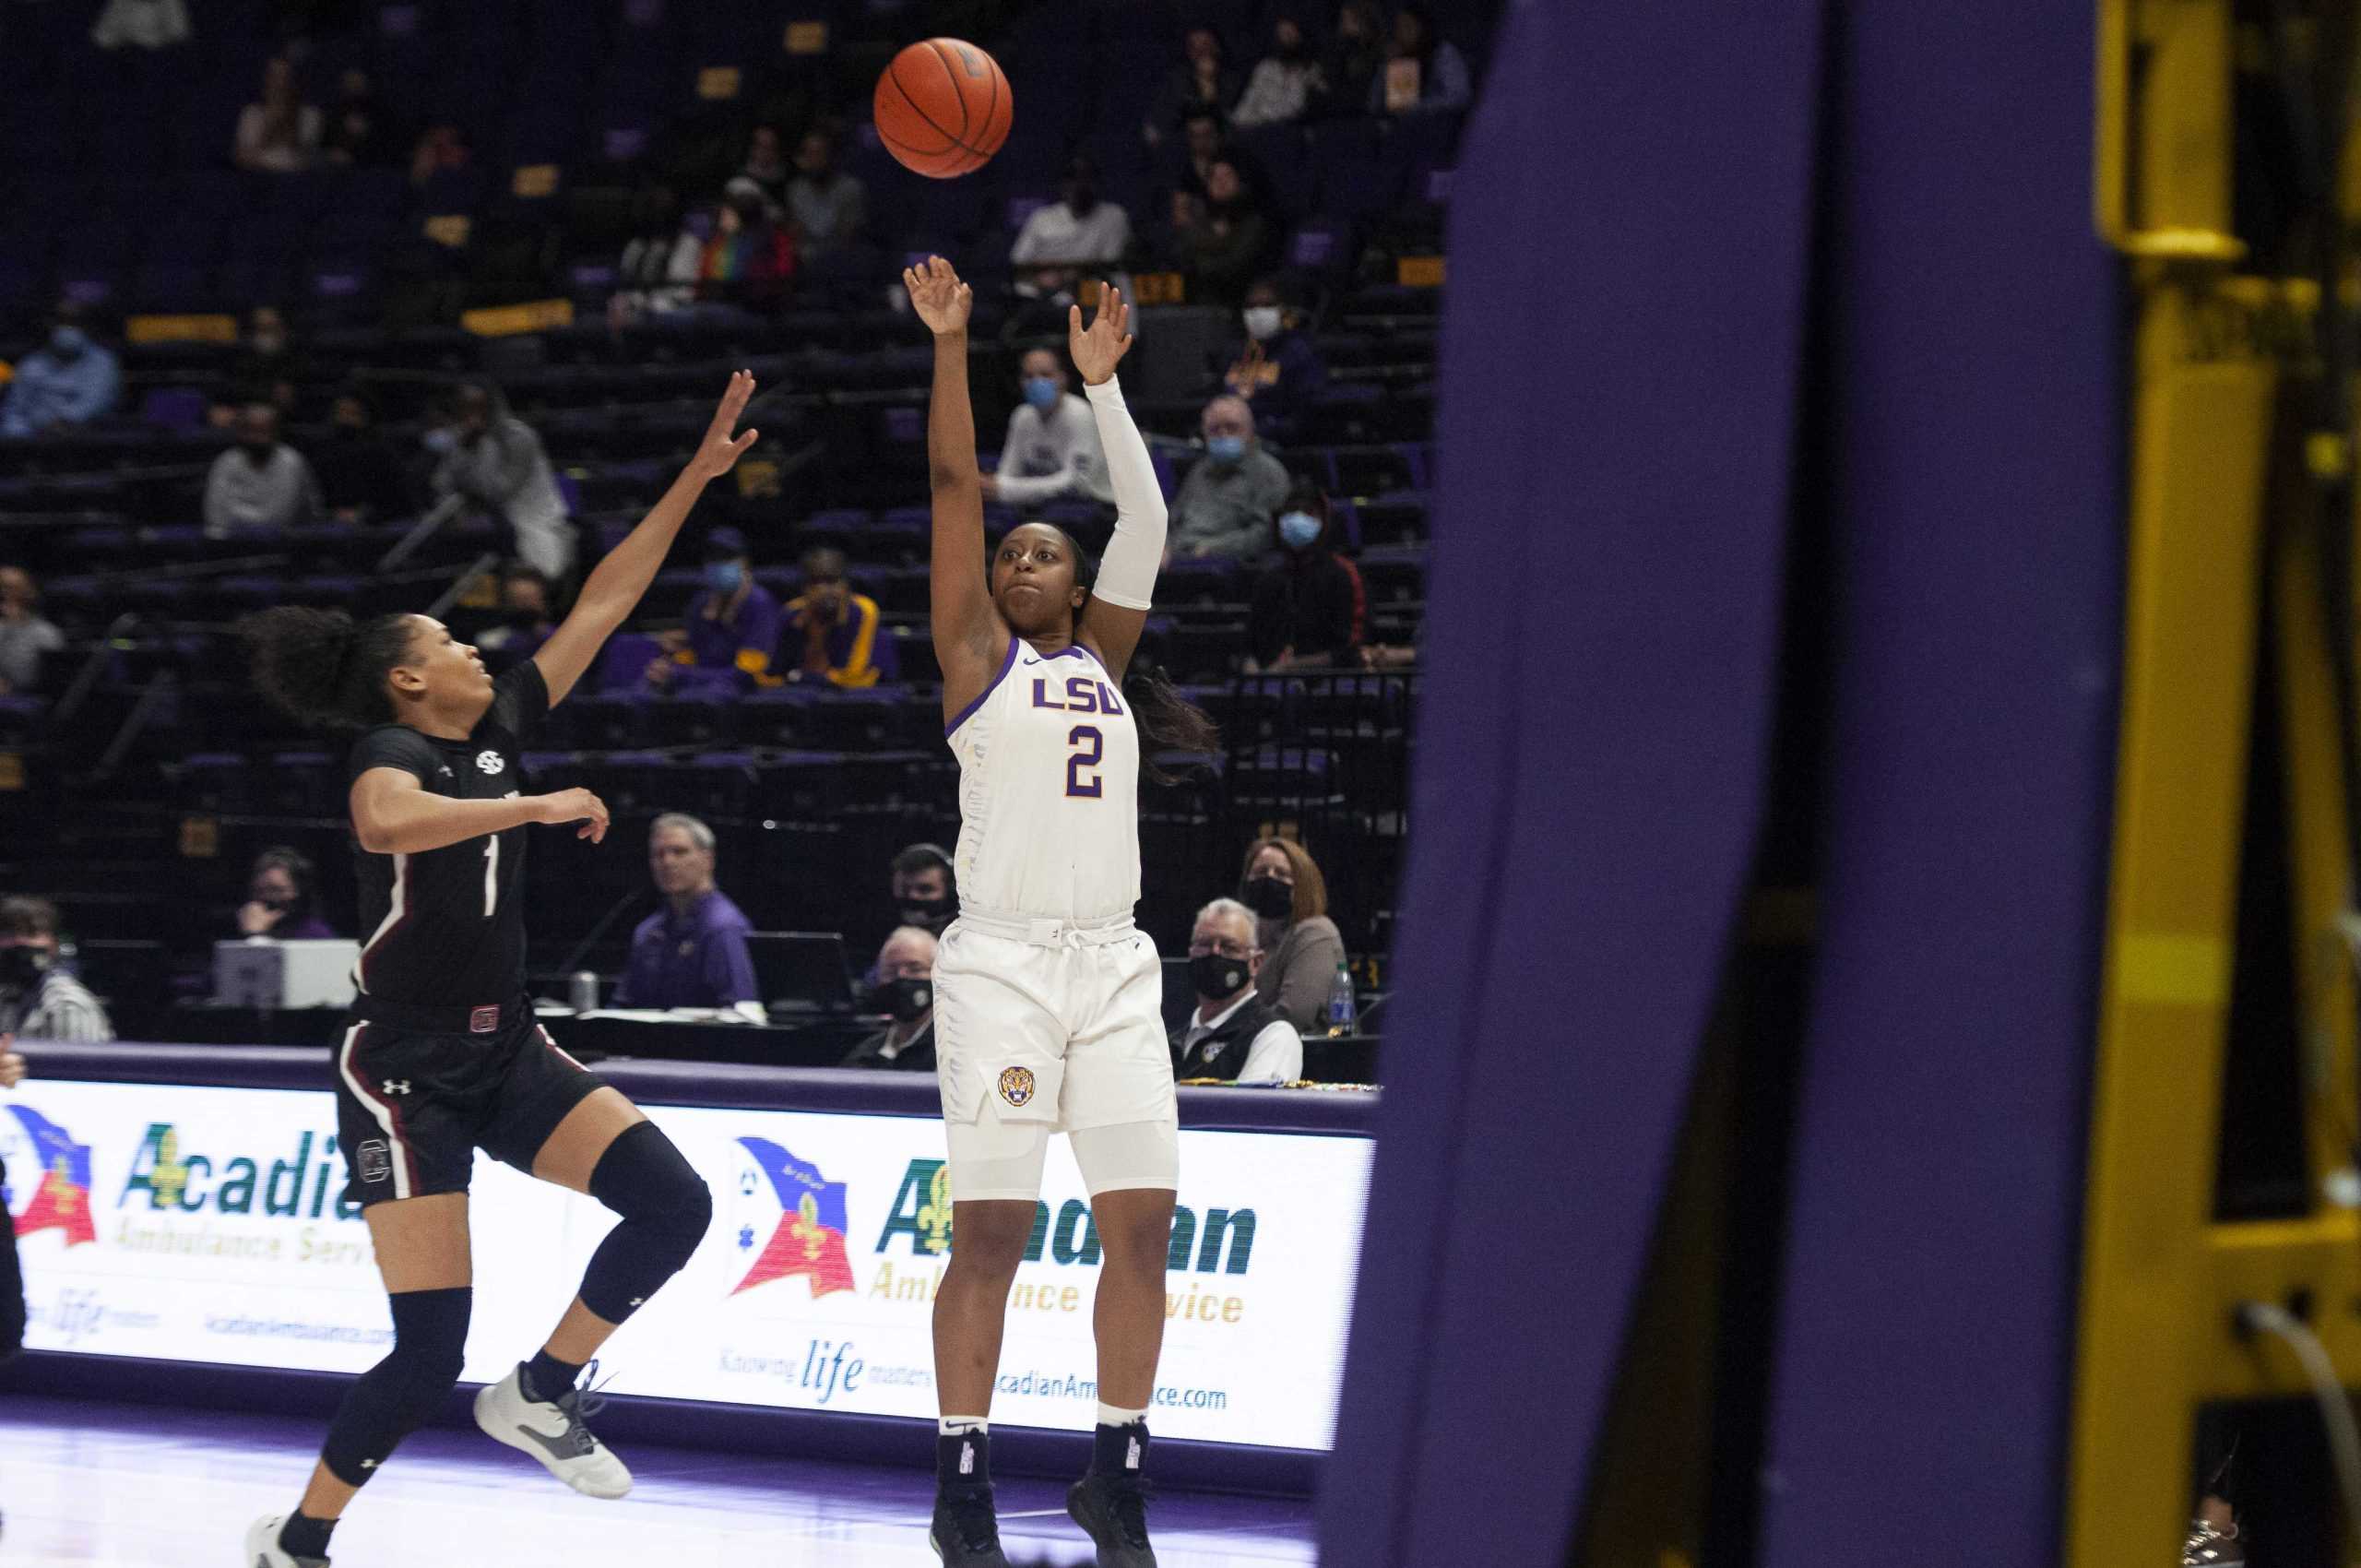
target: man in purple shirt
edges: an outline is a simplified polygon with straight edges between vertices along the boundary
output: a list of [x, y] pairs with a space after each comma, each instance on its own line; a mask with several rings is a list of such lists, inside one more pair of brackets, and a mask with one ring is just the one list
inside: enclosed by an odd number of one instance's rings
[[685, 646], [655, 662], [647, 675], [659, 687], [679, 688], [693, 670], [697, 680], [713, 680], [718, 672], [732, 672], [739, 688], [779, 683], [773, 671], [781, 630], [782, 607], [774, 595], [754, 582], [745, 540], [738, 529], [724, 527], [712, 531], [706, 542], [705, 586], [686, 610]]
[[715, 837], [708, 826], [694, 816], [676, 813], [660, 815], [652, 826], [649, 845], [650, 870], [667, 906], [635, 929], [626, 968], [613, 997], [614, 1006], [635, 1008], [726, 1008], [742, 1002], [759, 1002], [746, 936], [753, 927], [745, 915], [715, 885]]

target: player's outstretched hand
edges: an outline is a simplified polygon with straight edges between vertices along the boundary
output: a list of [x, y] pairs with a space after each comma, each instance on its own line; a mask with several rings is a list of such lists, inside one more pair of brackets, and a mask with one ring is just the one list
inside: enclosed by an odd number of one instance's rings
[[1069, 306], [1070, 353], [1083, 380], [1089, 385], [1102, 385], [1113, 375], [1118, 363], [1131, 349], [1133, 339], [1129, 331], [1130, 308], [1118, 289], [1109, 283], [1102, 288], [1095, 317], [1086, 330], [1081, 305]]
[[905, 269], [904, 279], [917, 314], [937, 337], [966, 331], [972, 306], [972, 291], [959, 279], [951, 263], [939, 256], [930, 256], [922, 266]]
[[759, 432], [752, 428], [732, 437], [736, 426], [756, 387], [750, 371], [742, 370], [732, 374], [728, 387], [690, 468], [698, 478], [708, 481], [728, 474], [741, 456], [759, 438]]
[[601, 843], [609, 826], [610, 815], [606, 804], [590, 790], [577, 787], [538, 797], [540, 809], [540, 821], [552, 826], [580, 821], [583, 825], [575, 837]]

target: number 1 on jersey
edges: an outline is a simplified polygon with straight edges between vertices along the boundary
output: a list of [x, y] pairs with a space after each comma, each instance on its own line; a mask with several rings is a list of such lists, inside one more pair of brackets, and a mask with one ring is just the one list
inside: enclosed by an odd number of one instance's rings
[[1094, 774], [1086, 777], [1085, 769], [1095, 769], [1103, 760], [1104, 740], [1101, 731], [1093, 726], [1076, 725], [1069, 732], [1069, 745], [1075, 748], [1068, 762], [1066, 794], [1070, 797], [1099, 799], [1103, 791], [1102, 780]]
[[491, 919], [495, 911], [498, 887], [499, 834], [487, 836], [485, 855], [486, 862], [484, 876], [484, 918]]

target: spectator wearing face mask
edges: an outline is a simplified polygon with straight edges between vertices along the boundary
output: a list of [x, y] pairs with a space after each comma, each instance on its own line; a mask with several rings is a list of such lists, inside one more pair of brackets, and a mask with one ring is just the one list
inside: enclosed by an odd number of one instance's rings
[[1268, 545], [1272, 522], [1287, 495], [1290, 481], [1285, 468], [1257, 443], [1253, 412], [1244, 400], [1227, 394], [1209, 402], [1200, 421], [1206, 454], [1188, 471], [1171, 505], [1169, 548], [1174, 558], [1252, 558]]
[[1314, 114], [1357, 116], [1365, 113], [1372, 86], [1385, 64], [1388, 44], [1379, 10], [1373, 0], [1343, 0], [1337, 10], [1328, 43], [1322, 55], [1322, 76], [1310, 108]]
[[1184, 269], [1191, 279], [1192, 296], [1209, 303], [1239, 304], [1256, 272], [1269, 261], [1272, 229], [1237, 160], [1226, 155], [1216, 159], [1208, 172], [1202, 217], [1179, 233]]
[[1242, 128], [1299, 120], [1323, 82], [1322, 68], [1298, 18], [1282, 14], [1273, 24], [1273, 52], [1257, 64], [1233, 113], [1233, 123]]
[[639, 923], [633, 934], [627, 966], [612, 997], [616, 1007], [649, 1008], [726, 1008], [760, 1000], [747, 943], [753, 923], [716, 885], [716, 837], [705, 822], [685, 814], [669, 813], [658, 817], [650, 828], [649, 859], [652, 879], [666, 906]]
[[44, 663], [48, 656], [65, 648], [65, 638], [60, 629], [39, 613], [39, 592], [33, 577], [23, 567], [0, 565], [0, 695], [34, 693], [41, 689]]
[[896, 854], [890, 865], [890, 892], [901, 923], [939, 937], [957, 913], [955, 873], [950, 853], [933, 843], [914, 843]]
[[781, 135], [775, 125], [757, 125], [751, 134], [747, 157], [732, 182], [742, 179], [753, 184], [774, 208], [783, 208], [790, 168]]
[[776, 597], [754, 581], [745, 540], [738, 529], [722, 527], [709, 533], [705, 547], [704, 587], [689, 607], [680, 647], [650, 665], [648, 681], [658, 687], [674, 687], [686, 671], [733, 672], [738, 684], [774, 683], [784, 611]]
[[453, 398], [447, 422], [426, 434], [427, 445], [441, 459], [431, 481], [436, 495], [458, 495], [504, 517], [514, 530], [516, 553], [556, 581], [564, 578], [574, 555], [574, 531], [554, 475], [538, 434], [509, 410], [504, 398], [489, 383], [463, 383]]
[[1077, 158], [1069, 165], [1061, 187], [1060, 200], [1037, 209], [1026, 219], [1010, 253], [1017, 277], [1017, 292], [1030, 298], [1068, 294], [1075, 288], [1085, 268], [1108, 268], [1121, 265], [1133, 241], [1129, 213], [1120, 205], [1099, 199], [1096, 167], [1088, 160]]
[[1300, 1032], [1320, 1025], [1337, 970], [1347, 959], [1339, 928], [1328, 918], [1324, 879], [1307, 851], [1293, 840], [1266, 837], [1251, 846], [1242, 866], [1240, 899], [1256, 917], [1256, 944], [1267, 955], [1255, 977], [1258, 994]]
[[39, 897], [14, 897], [0, 900], [0, 1036], [12, 1034], [21, 1039], [77, 1043], [105, 1043], [114, 1037], [104, 1007], [61, 963], [58, 914], [54, 904]]
[[1188, 952], [1189, 970], [1197, 1003], [1185, 1024], [1170, 1037], [1175, 1077], [1187, 1080], [1212, 1079], [1242, 1083], [1291, 1083], [1302, 1077], [1302, 1035], [1253, 985], [1264, 962], [1254, 914], [1234, 899], [1222, 898], [1208, 903], [1197, 915]]
[[1020, 361], [1022, 404], [1012, 413], [996, 473], [982, 476], [984, 497], [1022, 508], [1069, 497], [1112, 503], [1112, 489], [1096, 424], [1087, 401], [1069, 389], [1063, 363], [1050, 349], [1034, 349]]
[[1284, 671], [1291, 669], [1348, 667], [1359, 665], [1366, 622], [1366, 591], [1357, 568], [1335, 548], [1333, 508], [1316, 482], [1298, 481], [1274, 527], [1274, 560], [1255, 582], [1251, 602], [1249, 673]]
[[409, 509], [411, 479], [393, 447], [378, 429], [373, 408], [360, 393], [349, 391], [339, 394], [332, 403], [327, 439], [316, 447], [311, 460], [322, 504], [328, 516], [340, 522], [354, 523], [384, 516], [398, 516]]
[[279, 440], [279, 414], [269, 404], [256, 402], [241, 411], [233, 446], [219, 455], [209, 471], [203, 502], [206, 537], [218, 540], [243, 534], [273, 534], [311, 523], [322, 513], [319, 487], [307, 462], [293, 447]]
[[803, 255], [815, 258], [860, 239], [866, 221], [866, 186], [859, 178], [837, 168], [835, 138], [816, 129], [801, 137], [794, 161], [795, 172], [785, 189], [786, 207]]
[[1283, 443], [1292, 434], [1304, 411], [1327, 385], [1328, 374], [1323, 359], [1299, 322], [1277, 279], [1266, 278], [1254, 282], [1246, 294], [1241, 317], [1246, 340], [1224, 378], [1230, 393], [1250, 402], [1259, 429]]
[[911, 1070], [932, 1073], [936, 1067], [931, 974], [938, 943], [934, 934], [912, 925], [895, 930], [878, 955], [872, 994], [890, 1020], [884, 1028], [860, 1041], [840, 1063], [846, 1067]]
[[70, 301], [58, 305], [43, 347], [18, 360], [8, 385], [6, 405], [0, 407], [0, 437], [23, 438], [44, 435], [83, 425], [113, 410], [121, 392], [121, 373], [116, 354], [91, 338], [80, 306]]
[[480, 633], [473, 640], [488, 667], [497, 675], [531, 657], [556, 630], [551, 585], [544, 576], [527, 563], [511, 563], [502, 574], [499, 620]]
[[1151, 102], [1142, 128], [1144, 139], [1152, 148], [1163, 145], [1192, 107], [1204, 106], [1223, 113], [1239, 99], [1241, 86], [1237, 71], [1227, 64], [1219, 35], [1211, 27], [1193, 27], [1183, 36], [1184, 59], [1169, 72]]
[[795, 274], [798, 260], [793, 234], [777, 221], [769, 200], [756, 183], [742, 174], [730, 180], [718, 215], [714, 233], [706, 244], [699, 267], [699, 298], [757, 308], [777, 303]]
[[865, 688], [898, 676], [897, 655], [891, 637], [884, 635], [881, 609], [871, 597], [852, 591], [846, 576], [848, 563], [840, 551], [821, 547], [803, 555], [804, 591], [786, 606], [780, 642], [780, 661], [795, 660], [784, 673], [791, 681], [824, 681], [847, 689]]
[[315, 881], [314, 862], [293, 848], [282, 846], [266, 849], [255, 859], [249, 878], [247, 901], [238, 909], [239, 932], [251, 940], [332, 940], [337, 934], [318, 914], [314, 894]]
[[1437, 36], [1430, 9], [1412, 0], [1396, 10], [1392, 27], [1392, 45], [1382, 71], [1371, 84], [1368, 102], [1369, 113], [1380, 114], [1404, 114], [1465, 108], [1472, 90], [1466, 63], [1455, 46]]
[[268, 305], [256, 307], [249, 316], [243, 350], [230, 368], [222, 394], [208, 410], [208, 422], [218, 429], [232, 429], [247, 407], [258, 402], [271, 405], [285, 421], [295, 414], [299, 387], [306, 376], [306, 367], [279, 311]]

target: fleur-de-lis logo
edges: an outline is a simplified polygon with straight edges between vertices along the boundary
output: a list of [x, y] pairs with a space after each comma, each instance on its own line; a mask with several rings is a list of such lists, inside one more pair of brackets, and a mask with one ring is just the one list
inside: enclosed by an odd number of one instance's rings
[[953, 1203], [950, 1192], [948, 1167], [936, 1170], [931, 1181], [927, 1199], [915, 1217], [927, 1252], [939, 1254], [949, 1250], [952, 1242]]

